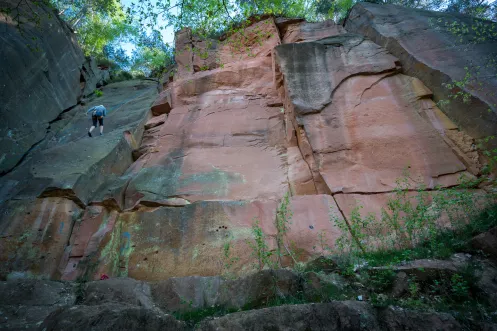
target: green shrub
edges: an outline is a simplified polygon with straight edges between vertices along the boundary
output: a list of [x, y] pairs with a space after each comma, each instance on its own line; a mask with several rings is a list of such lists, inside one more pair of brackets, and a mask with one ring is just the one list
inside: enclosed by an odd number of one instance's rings
[[128, 80], [134, 79], [132, 74], [128, 72], [123, 70], [119, 70], [112, 74], [111, 77], [110, 83], [118, 82]]

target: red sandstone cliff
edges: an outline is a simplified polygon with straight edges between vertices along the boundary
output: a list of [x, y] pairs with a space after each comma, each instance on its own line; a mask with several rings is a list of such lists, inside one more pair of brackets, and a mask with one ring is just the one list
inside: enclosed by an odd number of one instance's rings
[[57, 279], [74, 280], [85, 274], [97, 279], [100, 274], [155, 280], [176, 276], [221, 274], [223, 268], [222, 249], [229, 242], [233, 256], [239, 257], [232, 270], [240, 274], [252, 270], [252, 252], [246, 241], [251, 238], [251, 227], [256, 217], [270, 241], [271, 249], [276, 247], [278, 230], [275, 224], [277, 206], [286, 193], [290, 194], [291, 225], [286, 235], [300, 250], [299, 258], [304, 261], [321, 253], [320, 240], [332, 247], [341, 232], [329, 219], [331, 214], [338, 218], [348, 217], [355, 206], [362, 204], [365, 212], [379, 213], [404, 169], [409, 168], [413, 186], [421, 184], [427, 189], [454, 186], [462, 173], [469, 177], [479, 175], [478, 155], [471, 151], [472, 138], [458, 128], [432, 101], [432, 93], [418, 78], [404, 74], [402, 63], [386, 49], [361, 35], [349, 32], [332, 22], [312, 23], [295, 20], [267, 18], [224, 40], [200, 41], [186, 28], [176, 35], [177, 72], [149, 109], [156, 96], [153, 84], [135, 82], [108, 86], [101, 101], [119, 109], [108, 118], [113, 130], [100, 141], [80, 139], [85, 131], [85, 119], [77, 114], [62, 125], [55, 141], [2, 179], [2, 212], [0, 223], [0, 277], [15, 273], [30, 273]]

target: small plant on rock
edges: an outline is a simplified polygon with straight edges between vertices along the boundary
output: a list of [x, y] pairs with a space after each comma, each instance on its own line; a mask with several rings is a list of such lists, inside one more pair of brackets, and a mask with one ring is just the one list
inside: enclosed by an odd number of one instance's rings
[[452, 293], [456, 298], [463, 299], [467, 298], [469, 294], [469, 287], [467, 282], [461, 275], [457, 274], [453, 274], [451, 278], [451, 291]]
[[273, 252], [269, 250], [269, 248], [265, 234], [260, 226], [260, 221], [256, 218], [252, 228], [252, 233], [254, 242], [248, 240], [246, 241], [249, 246], [252, 250], [253, 255], [257, 260], [259, 270], [263, 270], [265, 266], [273, 267], [272, 255], [273, 257]]
[[229, 241], [224, 244], [222, 248], [223, 252], [223, 267], [227, 275], [230, 276], [230, 271], [234, 264], [236, 264], [240, 259], [239, 257], [233, 256], [230, 242]]

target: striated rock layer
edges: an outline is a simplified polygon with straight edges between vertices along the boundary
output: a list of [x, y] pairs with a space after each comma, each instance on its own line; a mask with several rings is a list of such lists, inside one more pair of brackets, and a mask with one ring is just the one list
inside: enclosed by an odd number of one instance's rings
[[[497, 26], [494, 22], [475, 19], [469, 16], [411, 9], [393, 5], [381, 5], [370, 3], [360, 3], [354, 7], [346, 21], [345, 27], [348, 31], [362, 34], [379, 45], [384, 47], [401, 61], [405, 73], [418, 78], [433, 91], [435, 101], [446, 100], [451, 102], [443, 106], [443, 111], [469, 134], [475, 138], [493, 135], [497, 132], [497, 39], [495, 33]], [[459, 81], [460, 87], [447, 88], [443, 85]]]
[[[102, 275], [131, 277], [142, 280], [162, 280], [172, 277], [197, 275], [208, 276], [230, 273], [243, 274], [259, 267], [254, 256], [252, 227], [257, 223], [265, 237], [269, 251], [293, 249], [297, 254], [279, 261], [285, 266], [292, 259], [304, 261], [335, 245], [342, 232], [332, 220], [345, 220], [358, 203], [377, 215], [396, 187], [396, 180], [409, 170], [409, 185], [429, 190], [456, 185], [461, 174], [470, 178], [479, 174], [478, 154], [471, 149], [472, 139], [439, 110], [432, 100], [432, 92], [417, 78], [405, 74], [400, 60], [386, 49], [361, 35], [349, 32], [331, 22], [312, 23], [270, 17], [252, 23], [245, 31], [226, 36], [223, 40], [200, 40], [187, 28], [176, 35], [176, 73], [157, 97], [154, 84], [147, 82], [125, 82], [106, 86], [103, 97], [88, 105], [103, 103], [111, 108], [104, 137], [88, 138], [84, 135], [89, 122], [77, 110], [57, 122], [52, 139], [44, 144], [14, 171], [1, 178], [0, 259], [0, 278], [11, 278], [30, 274], [64, 280], [97, 279]], [[285, 231], [276, 221], [278, 207], [288, 193], [289, 222]], [[86, 314], [99, 318], [99, 311], [90, 309]], [[160, 316], [157, 325], [168, 322]]]

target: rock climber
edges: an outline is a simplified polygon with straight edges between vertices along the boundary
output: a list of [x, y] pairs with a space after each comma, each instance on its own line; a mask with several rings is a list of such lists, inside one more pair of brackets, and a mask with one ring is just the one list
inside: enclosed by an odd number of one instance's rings
[[99, 105], [91, 108], [86, 112], [88, 113], [86, 114], [91, 113], [92, 123], [92, 125], [88, 132], [88, 136], [92, 138], [92, 132], [95, 128], [97, 125], [97, 120], [100, 127], [100, 135], [103, 135], [103, 119], [106, 115], [107, 113], [106, 109], [103, 105]]

